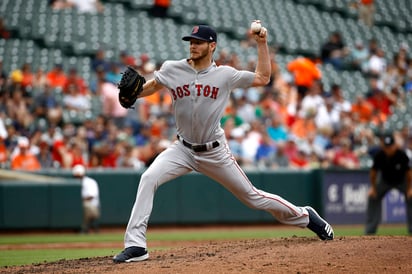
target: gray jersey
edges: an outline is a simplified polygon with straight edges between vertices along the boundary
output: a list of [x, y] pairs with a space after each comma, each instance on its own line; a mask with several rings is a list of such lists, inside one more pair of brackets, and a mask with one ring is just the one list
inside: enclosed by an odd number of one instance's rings
[[230, 92], [236, 88], [246, 88], [251, 86], [254, 78], [254, 73], [247, 71], [241, 71], [228, 66], [218, 66], [213, 62], [211, 66], [201, 71], [197, 71], [188, 63], [186, 59], [175, 61], [166, 61], [162, 66], [160, 70], [154, 73], [156, 81], [167, 87], [171, 93], [176, 120], [177, 133], [189, 142], [200, 144], [209, 142], [218, 139], [224, 135], [223, 130], [220, 125], [220, 120], [230, 97]]

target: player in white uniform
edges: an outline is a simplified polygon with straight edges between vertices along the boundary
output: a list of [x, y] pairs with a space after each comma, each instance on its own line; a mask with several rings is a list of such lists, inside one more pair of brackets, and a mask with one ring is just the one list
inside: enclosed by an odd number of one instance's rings
[[90, 177], [86, 176], [86, 168], [82, 165], [78, 164], [73, 167], [72, 172], [73, 176], [81, 180], [81, 194], [83, 210], [83, 216], [82, 233], [88, 233], [92, 228], [97, 233], [99, 229], [98, 220], [100, 216], [100, 207], [99, 188], [98, 184], [96, 180]]
[[265, 86], [269, 81], [271, 71], [269, 53], [267, 43], [267, 31], [263, 26], [260, 32], [254, 35], [257, 45], [258, 58], [255, 72], [245, 71], [240, 71], [228, 66], [217, 66], [213, 60], [213, 54], [216, 48], [217, 38], [216, 32], [207, 25], [194, 26], [191, 34], [181, 39], [190, 42], [190, 58], [176, 61], [166, 61], [159, 70], [154, 73], [154, 79], [147, 82], [144, 86], [140, 97], [151, 95], [163, 87], [168, 87], [172, 97], [178, 137], [174, 143], [159, 155], [146, 171], [142, 174], [135, 201], [125, 234], [124, 241], [125, 249], [113, 258], [114, 262], [129, 262], [146, 260], [149, 256], [147, 251], [146, 234], [147, 226], [152, 209], [155, 192], [159, 186], [173, 179], [193, 171], [199, 172], [211, 178], [226, 188], [241, 201], [251, 208], [267, 211], [275, 217], [279, 222], [304, 228], [307, 227], [313, 231], [323, 240], [333, 240], [333, 228], [317, 214], [315, 210], [309, 207], [298, 207], [278, 196], [255, 188], [235, 160], [227, 144], [220, 121], [230, 96], [230, 92], [237, 88], [246, 88], [252, 86]]

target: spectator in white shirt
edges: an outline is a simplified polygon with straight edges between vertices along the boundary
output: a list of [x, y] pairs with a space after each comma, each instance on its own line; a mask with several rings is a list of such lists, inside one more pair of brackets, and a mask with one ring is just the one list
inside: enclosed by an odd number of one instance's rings
[[385, 60], [385, 55], [384, 51], [380, 48], [376, 49], [376, 53], [371, 56], [369, 60], [368, 69], [368, 73], [372, 76], [379, 77], [386, 71], [387, 63], [386, 58]]

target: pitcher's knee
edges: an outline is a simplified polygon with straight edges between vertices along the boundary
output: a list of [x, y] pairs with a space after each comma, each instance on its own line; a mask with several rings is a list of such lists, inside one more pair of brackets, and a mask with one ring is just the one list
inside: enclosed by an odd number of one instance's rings
[[152, 174], [149, 172], [144, 172], [141, 177], [139, 185], [139, 188], [150, 188], [154, 190], [156, 190], [158, 186], [157, 181], [158, 183], [158, 177], [153, 174]]

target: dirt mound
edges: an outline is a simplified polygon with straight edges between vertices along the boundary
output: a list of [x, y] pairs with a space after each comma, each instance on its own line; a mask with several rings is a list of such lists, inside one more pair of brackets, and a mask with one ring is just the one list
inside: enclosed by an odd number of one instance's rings
[[332, 241], [321, 241], [316, 238], [300, 237], [248, 240], [214, 241], [200, 243], [186, 243], [172, 249], [151, 251], [149, 260], [143, 262], [116, 264], [112, 262], [111, 257], [86, 258], [77, 260], [62, 260], [57, 262], [0, 268], [0, 273], [157, 273], [288, 273], [412, 273], [412, 262], [410, 255], [412, 248], [412, 237], [402, 236], [362, 236], [360, 237], [339, 237]]

